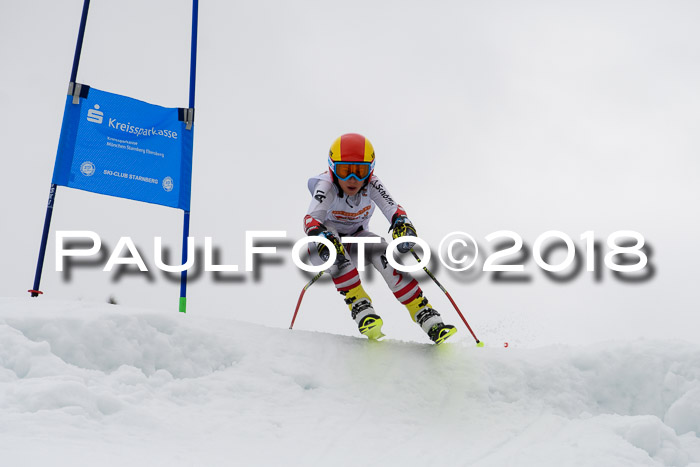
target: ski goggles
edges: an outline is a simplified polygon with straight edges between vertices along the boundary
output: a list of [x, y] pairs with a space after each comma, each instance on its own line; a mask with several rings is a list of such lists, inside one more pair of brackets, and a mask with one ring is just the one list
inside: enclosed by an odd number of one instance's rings
[[337, 176], [339, 180], [346, 181], [352, 178], [354, 178], [359, 181], [364, 181], [369, 177], [374, 167], [374, 162], [336, 162], [330, 161], [335, 175]]

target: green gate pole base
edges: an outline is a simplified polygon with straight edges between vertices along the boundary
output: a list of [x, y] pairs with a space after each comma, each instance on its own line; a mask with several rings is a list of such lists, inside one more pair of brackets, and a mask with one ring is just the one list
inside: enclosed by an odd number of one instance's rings
[[180, 297], [179, 304], [179, 312], [184, 313], [186, 313], [186, 297]]

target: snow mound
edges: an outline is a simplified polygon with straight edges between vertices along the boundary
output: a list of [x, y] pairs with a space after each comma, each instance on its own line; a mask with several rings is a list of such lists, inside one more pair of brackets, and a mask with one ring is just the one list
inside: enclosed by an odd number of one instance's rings
[[631, 465], [700, 466], [700, 346], [679, 342], [638, 341], [582, 347], [553, 346], [536, 349], [476, 348], [468, 339], [441, 346], [393, 341], [374, 343], [358, 338], [272, 328], [178, 313], [128, 309], [114, 305], [0, 298], [0, 448], [7, 465], [76, 465], [232, 465], [359, 465]]

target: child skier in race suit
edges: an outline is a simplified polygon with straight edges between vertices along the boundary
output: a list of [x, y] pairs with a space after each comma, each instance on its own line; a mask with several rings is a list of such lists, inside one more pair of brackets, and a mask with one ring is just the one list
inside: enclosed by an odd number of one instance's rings
[[[385, 256], [387, 241], [368, 230], [369, 221], [376, 205], [390, 222], [393, 238], [408, 237], [396, 248], [404, 254], [416, 244], [410, 241], [410, 236], [416, 236], [416, 231], [402, 207], [395, 202], [378, 177], [373, 174], [375, 155], [370, 141], [358, 134], [345, 134], [334, 141], [329, 153], [329, 170], [308, 180], [308, 187], [313, 197], [304, 220], [304, 230], [308, 236], [324, 236], [335, 246], [337, 254], [336, 262], [328, 270], [337, 289], [344, 298], [361, 333], [374, 340], [384, 336], [381, 331], [383, 322], [373, 308], [371, 299], [363, 288], [356, 266], [358, 262], [368, 260], [380, 273], [399, 302], [406, 306], [411, 317], [428, 335], [438, 345], [457, 331], [453, 326], [444, 324], [438, 312], [429, 304], [417, 282], [410, 274], [396, 270], [388, 262]], [[351, 243], [341, 244], [341, 237], [380, 237], [381, 243], [365, 244], [365, 258], [358, 258], [358, 245]], [[315, 265], [323, 264], [331, 254], [323, 243], [317, 242], [317, 249], [310, 248], [310, 260]]]

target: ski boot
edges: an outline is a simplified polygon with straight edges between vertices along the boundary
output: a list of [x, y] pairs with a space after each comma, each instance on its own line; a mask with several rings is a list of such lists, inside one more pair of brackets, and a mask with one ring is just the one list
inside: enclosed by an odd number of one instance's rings
[[441, 344], [443, 342], [448, 338], [456, 333], [457, 331], [455, 327], [451, 325], [447, 325], [443, 323], [439, 323], [432, 326], [430, 330], [428, 331], [428, 335], [433, 342], [437, 345]]
[[381, 331], [383, 323], [382, 319], [376, 314], [372, 306], [370, 297], [366, 293], [360, 284], [354, 288], [344, 293], [346, 303], [350, 309], [352, 318], [357, 323], [360, 333], [367, 336], [371, 340], [376, 340], [385, 336]]
[[421, 291], [418, 297], [406, 305], [413, 319], [428, 335], [431, 340], [437, 344], [439, 344], [452, 335], [456, 333], [456, 328], [451, 325], [445, 325], [442, 321], [440, 314], [429, 304], [427, 298], [424, 298]]
[[377, 340], [385, 336], [381, 330], [383, 324], [383, 320], [379, 316], [375, 314], [369, 314], [364, 317], [361, 321], [358, 326], [359, 331], [364, 335], [365, 335], [371, 340]]

